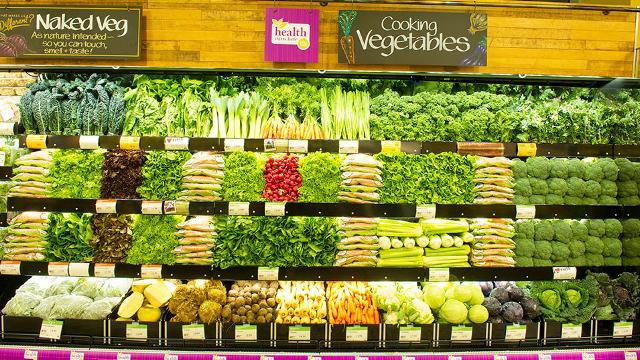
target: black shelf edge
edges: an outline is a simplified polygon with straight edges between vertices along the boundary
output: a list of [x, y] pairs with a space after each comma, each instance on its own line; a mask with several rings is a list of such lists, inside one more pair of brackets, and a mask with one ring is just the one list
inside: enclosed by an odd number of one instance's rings
[[0, 166], [0, 181], [6, 181], [11, 180], [11, 179], [13, 175], [13, 167], [11, 166]]

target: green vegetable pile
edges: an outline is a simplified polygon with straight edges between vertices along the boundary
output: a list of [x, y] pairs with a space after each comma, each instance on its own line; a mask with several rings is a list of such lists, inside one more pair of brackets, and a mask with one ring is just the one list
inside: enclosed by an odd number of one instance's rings
[[525, 292], [540, 304], [540, 309], [545, 319], [558, 322], [579, 324], [587, 322], [591, 319], [595, 312], [598, 302], [598, 282], [592, 278], [588, 278], [584, 280], [531, 282], [525, 290]]
[[94, 249], [94, 262], [99, 263], [117, 263], [126, 261], [127, 254], [132, 245], [132, 237], [130, 229], [131, 223], [131, 217], [128, 215], [102, 214], [95, 214], [91, 219], [92, 230], [94, 234], [91, 243]]
[[336, 246], [339, 239], [335, 219], [331, 218], [279, 217], [222, 217], [217, 219], [216, 224], [217, 237], [213, 257], [214, 266], [225, 268], [232, 266], [248, 266], [252, 265], [267, 266], [331, 266], [335, 260]]
[[57, 198], [99, 198], [102, 179], [102, 171], [104, 159], [104, 151], [72, 150], [59, 150], [54, 152], [52, 156], [54, 164], [50, 169], [49, 176], [51, 183], [51, 189], [50, 196]]
[[473, 180], [474, 174], [472, 158], [452, 153], [413, 155], [401, 153], [380, 153], [374, 157], [383, 163], [382, 174], [383, 187], [378, 190], [382, 203], [415, 203], [420, 204], [439, 203], [443, 204], [448, 203], [456, 204], [467, 203], [472, 203], [474, 199], [473, 190]]
[[598, 296], [598, 303], [594, 317], [598, 320], [615, 320], [626, 321], [635, 320], [637, 311], [640, 310], [640, 282], [638, 274], [626, 272], [621, 273], [617, 278], [611, 279], [607, 273], [588, 273], [587, 279], [595, 279], [598, 283], [599, 287]]
[[191, 156], [190, 152], [182, 151], [155, 151], [146, 153], [146, 161], [142, 168], [142, 182], [137, 191], [140, 195], [142, 199], [153, 200], [176, 200], [181, 189], [182, 177], [182, 166]]
[[261, 195], [265, 184], [265, 180], [263, 174], [265, 162], [263, 156], [250, 152], [235, 152], [225, 156], [223, 195], [223, 199], [227, 201], [263, 201]]
[[93, 257], [93, 249], [90, 243], [93, 235], [91, 225], [91, 215], [70, 213], [71, 214], [51, 213], [49, 216], [49, 224], [46, 237], [47, 243], [45, 249], [45, 256], [48, 261], [81, 262], [90, 262]]
[[307, 155], [301, 158], [299, 162], [298, 171], [302, 178], [302, 183], [298, 190], [300, 202], [337, 202], [337, 196], [340, 189], [341, 175], [340, 166], [341, 164], [340, 157], [334, 154], [315, 152]]
[[139, 215], [135, 217], [132, 233], [133, 243], [131, 250], [128, 252], [127, 263], [134, 264], [175, 264], [175, 256], [172, 252], [175, 247], [179, 245], [178, 241], [175, 234], [177, 224], [184, 221], [184, 217], [180, 216], [145, 215], [143, 216]]
[[626, 266], [640, 266], [640, 219], [627, 219], [622, 222], [623, 227], [622, 244], [622, 264]]

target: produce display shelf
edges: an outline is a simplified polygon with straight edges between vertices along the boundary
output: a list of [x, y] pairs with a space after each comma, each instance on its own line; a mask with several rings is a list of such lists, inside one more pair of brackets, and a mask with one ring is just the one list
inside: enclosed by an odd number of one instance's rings
[[278, 267], [238, 266], [222, 269], [206, 265], [136, 265], [121, 263], [110, 264], [45, 262], [31, 261], [1, 261], [0, 273], [8, 275], [44, 276], [49, 275], [92, 276], [134, 278], [155, 276], [164, 278], [187, 279], [211, 279], [227, 281], [242, 280], [319, 281], [483, 281], [542, 281], [558, 279], [584, 278], [588, 271], [606, 273], [613, 277], [625, 272], [640, 272], [640, 266], [574, 267], [468, 267], [431, 269], [427, 268], [359, 267]]
[[131, 143], [131, 137], [117, 136], [84, 136], [46, 135], [46, 138], [37, 137], [37, 142], [27, 141], [28, 135], [19, 135], [19, 146], [25, 148], [43, 148], [77, 149], [84, 148], [121, 149], [121, 139], [127, 138], [125, 147], [128, 149], [135, 148], [142, 150], [170, 150], [227, 152], [234, 151], [275, 152], [308, 152], [347, 153], [362, 153], [373, 154], [388, 151], [399, 151], [410, 154], [421, 154], [451, 152], [465, 154], [512, 157], [525, 156], [575, 157], [640, 157], [640, 145], [568, 144], [497, 143], [477, 142], [444, 142], [357, 140], [298, 140], [276, 139], [233, 139], [198, 137], [166, 137], [148, 136], [134, 137]]
[[[636, 218], [640, 217], [640, 206], [604, 205], [544, 205], [526, 206], [497, 204], [493, 205], [469, 204], [444, 204], [426, 205], [404, 204], [374, 204], [293, 202], [283, 203], [248, 202], [229, 202], [225, 201], [207, 202], [186, 202], [171, 200], [160, 201], [140, 200], [80, 199], [58, 198], [7, 197], [7, 207], [8, 211], [37, 211], [97, 213], [140, 214], [177, 214], [222, 216], [226, 215], [251, 216], [297, 216], [320, 217], [390, 217], [411, 218], [415, 217], [460, 218], [524, 218], [561, 219]], [[523, 209], [529, 210], [525, 215]]]

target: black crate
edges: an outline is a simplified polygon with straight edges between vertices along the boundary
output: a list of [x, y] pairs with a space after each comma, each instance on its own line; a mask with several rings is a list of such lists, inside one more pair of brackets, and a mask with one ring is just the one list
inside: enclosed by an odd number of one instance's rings
[[233, 348], [259, 348], [272, 347], [274, 339], [274, 324], [270, 323], [266, 324], [256, 324], [256, 340], [236, 340], [236, 324], [226, 323], [221, 323], [222, 331], [222, 335], [220, 343], [222, 347]]
[[537, 346], [540, 338], [540, 333], [541, 331], [539, 322], [530, 322], [532, 323], [520, 324], [526, 327], [524, 340], [506, 340], [507, 326], [512, 325], [504, 323], [500, 324], [490, 324], [490, 346], [502, 347], [519, 346]]
[[594, 330], [593, 332], [594, 342], [600, 344], [623, 344], [635, 342], [636, 344], [640, 338], [640, 320], [632, 321], [633, 325], [632, 335], [629, 337], [614, 337], [614, 326], [619, 321], [595, 320], [594, 323]]
[[187, 340], [183, 339], [183, 326], [191, 324], [170, 321], [173, 316], [168, 312], [165, 313], [163, 325], [164, 328], [163, 333], [164, 345], [171, 346], [181, 346], [198, 347], [203, 346], [210, 347], [215, 346], [216, 342], [218, 339], [218, 331], [216, 323], [208, 324], [202, 324], [204, 327], [204, 332], [205, 340], [195, 340], [191, 339]]
[[436, 346], [442, 348], [467, 347], [485, 347], [488, 342], [488, 324], [478, 324], [466, 325], [472, 328], [471, 341], [462, 341], [452, 340], [452, 328], [458, 325], [444, 324], [438, 324], [436, 336]]
[[346, 348], [351, 349], [376, 349], [381, 347], [381, 325], [378, 324], [364, 325], [359, 326], [367, 329], [367, 337], [366, 341], [347, 341], [347, 328], [356, 325], [351, 325], [331, 324], [329, 330], [329, 336], [328, 341], [324, 343], [328, 347], [336, 349], [342, 349]]
[[[588, 322], [581, 325], [582, 329], [581, 336], [578, 338], [562, 338], [562, 330], [563, 324], [555, 321], [546, 321], [542, 323], [543, 328], [542, 335], [543, 345], [582, 345], [591, 343], [591, 322]], [[572, 323], [567, 325], [573, 325]]]
[[[97, 337], [102, 341], [106, 335], [106, 320], [85, 320], [67, 319], [63, 320], [63, 324], [60, 342], [68, 342], [80, 344], [90, 344], [96, 342]], [[2, 315], [2, 335], [4, 339], [31, 340], [39, 338], [39, 336], [43, 320], [35, 317], [17, 317]]]
[[[436, 328], [436, 324], [408, 325], [397, 325], [385, 324], [383, 327], [383, 344], [386, 349], [404, 349], [421, 350], [433, 348], [433, 343], [435, 338]], [[420, 342], [401, 342], [400, 337], [401, 327], [406, 327], [409, 326], [416, 327], [421, 329], [420, 338]]]
[[[319, 349], [321, 344], [323, 344], [326, 339], [328, 330], [328, 324], [306, 324], [302, 325], [284, 324], [276, 324], [275, 327], [276, 348], [299, 349]], [[290, 340], [289, 334], [291, 329], [296, 327], [302, 327], [309, 328], [309, 340]]]

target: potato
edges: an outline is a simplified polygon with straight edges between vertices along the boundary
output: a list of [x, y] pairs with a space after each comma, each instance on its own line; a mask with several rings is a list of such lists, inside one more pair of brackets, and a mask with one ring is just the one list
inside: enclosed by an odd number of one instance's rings
[[251, 311], [254, 313], [258, 313], [259, 309], [260, 311], [260, 306], [257, 304], [253, 304], [251, 307]]

